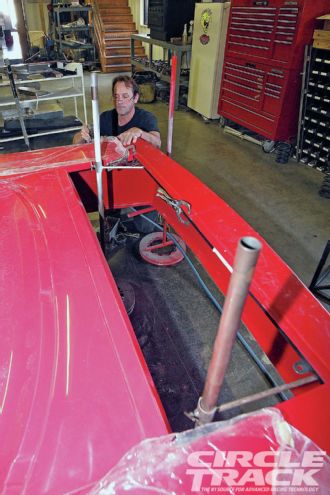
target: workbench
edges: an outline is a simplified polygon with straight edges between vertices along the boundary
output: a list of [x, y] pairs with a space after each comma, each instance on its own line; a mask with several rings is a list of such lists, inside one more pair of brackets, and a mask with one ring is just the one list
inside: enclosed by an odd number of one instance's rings
[[[175, 44], [160, 40], [153, 39], [146, 35], [131, 34], [131, 56], [132, 72], [134, 72], [135, 68], [155, 72], [159, 78], [169, 83], [170, 83], [170, 74], [166, 74], [153, 68], [153, 45], [163, 48], [163, 61], [167, 60], [170, 68], [170, 60], [173, 55], [177, 55], [176, 82], [175, 107], [176, 110], [178, 107], [179, 96], [180, 90], [180, 86], [184, 86], [188, 87], [189, 80], [189, 76], [181, 76], [182, 63], [184, 58], [188, 70], [190, 58], [191, 48], [192, 48], [191, 44]], [[138, 41], [149, 44], [149, 56], [144, 58], [139, 57], [139, 60], [135, 56], [135, 41]]]

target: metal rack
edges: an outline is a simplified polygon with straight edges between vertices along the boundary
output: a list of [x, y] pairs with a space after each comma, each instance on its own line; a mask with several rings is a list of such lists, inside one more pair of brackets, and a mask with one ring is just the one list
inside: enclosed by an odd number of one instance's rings
[[[145, 35], [131, 34], [131, 56], [132, 72], [134, 72], [135, 68], [151, 71], [157, 74], [159, 78], [169, 83], [170, 81], [170, 74], [164, 74], [163, 72], [153, 68], [154, 61], [153, 60], [153, 45], [163, 48], [163, 60], [167, 60], [169, 68], [170, 66], [170, 60], [174, 53], [177, 57], [176, 80], [176, 85], [177, 89], [175, 99], [175, 109], [178, 109], [179, 93], [180, 86], [188, 87], [189, 81], [189, 76], [181, 76], [182, 61], [185, 55], [187, 66], [188, 64], [187, 58], [191, 51], [191, 44], [175, 44], [151, 38]], [[135, 56], [135, 41], [138, 41], [149, 44], [149, 57], [141, 58], [140, 56], [137, 60]]]
[[[58, 133], [73, 131], [81, 129], [81, 121], [86, 122], [87, 116], [83, 75], [82, 65], [78, 63], [73, 63], [65, 65], [61, 62], [56, 62], [56, 69], [66, 69], [72, 71], [72, 75], [63, 75], [63, 77], [42, 77], [42, 71], [39, 73], [35, 72], [35, 77], [31, 73], [25, 78], [15, 79], [11, 85], [10, 80], [6, 79], [0, 83], [0, 110], [7, 108], [14, 108], [13, 117], [19, 118], [21, 126], [22, 134], [14, 136], [0, 137], [0, 143], [24, 139], [27, 145], [29, 145], [29, 138]], [[73, 98], [77, 125], [65, 126], [59, 128], [35, 132], [29, 132], [26, 128], [29, 119], [33, 120], [33, 116], [38, 116], [39, 107], [43, 102], [66, 99]], [[30, 64], [11, 65], [13, 72], [21, 73], [22, 68], [26, 67], [27, 73]], [[78, 112], [78, 98], [82, 98], [83, 112]], [[31, 94], [23, 95], [20, 91], [22, 85], [28, 94], [31, 88]], [[31, 106], [35, 107], [32, 115], [26, 113], [26, 109], [31, 110]], [[38, 64], [34, 64], [33, 70], [38, 70]], [[7, 71], [6, 66], [1, 71], [6, 75]], [[37, 84], [41, 89], [35, 89]]]
[[[93, 10], [91, 5], [68, 7], [56, 6], [54, 9], [55, 36], [54, 40], [60, 55], [65, 54], [65, 49], [73, 50], [75, 53], [74, 60], [83, 64], [83, 66], [94, 66], [96, 63], [96, 55], [94, 39], [94, 29], [92, 21], [92, 14]], [[67, 27], [63, 21], [62, 14], [70, 14], [71, 21]], [[77, 16], [83, 18], [85, 22], [85, 25], [74, 25]], [[81, 55], [83, 51], [85, 55]]]
[[329, 133], [330, 121], [330, 51], [315, 48], [308, 46], [305, 53], [303, 88], [302, 87], [299, 121], [298, 137], [297, 144], [297, 160], [319, 169], [326, 171], [330, 158], [330, 137]]

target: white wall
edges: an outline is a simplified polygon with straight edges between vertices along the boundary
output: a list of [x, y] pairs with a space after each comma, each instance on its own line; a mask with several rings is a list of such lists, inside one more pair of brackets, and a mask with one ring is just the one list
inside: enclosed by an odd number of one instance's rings
[[[25, 11], [28, 31], [42, 31], [46, 30], [46, 34], [48, 34], [49, 25], [49, 21], [47, 5], [48, 2], [40, 0], [40, 2], [36, 1], [27, 0], [23, 0]], [[44, 27], [42, 21], [42, 14], [44, 21]]]

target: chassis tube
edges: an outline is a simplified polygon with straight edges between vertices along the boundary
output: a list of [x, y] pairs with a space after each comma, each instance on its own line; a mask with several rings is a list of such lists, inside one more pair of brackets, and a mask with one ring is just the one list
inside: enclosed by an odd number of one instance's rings
[[103, 172], [101, 150], [100, 123], [99, 107], [98, 96], [98, 77], [96, 72], [91, 72], [91, 87], [92, 109], [93, 120], [94, 138], [95, 165], [96, 175], [97, 188], [98, 202], [98, 207], [100, 226], [100, 239], [102, 248], [104, 248], [104, 206], [103, 195], [102, 172]]
[[167, 155], [171, 157], [172, 151], [173, 130], [174, 120], [175, 95], [177, 90], [176, 85], [176, 80], [177, 60], [177, 56], [173, 55], [171, 59], [172, 62], [171, 67], [170, 90], [169, 113], [168, 122], [167, 145]]
[[241, 317], [248, 292], [261, 247], [261, 243], [256, 239], [252, 237], [245, 237], [240, 239], [236, 253], [233, 269], [225, 302], [223, 311], [215, 341], [211, 361], [208, 370], [206, 381], [202, 395], [198, 403], [196, 414], [200, 424], [204, 424], [212, 420], [216, 411], [216, 407], [219, 394], [230, 359], [232, 350], [240, 324]]

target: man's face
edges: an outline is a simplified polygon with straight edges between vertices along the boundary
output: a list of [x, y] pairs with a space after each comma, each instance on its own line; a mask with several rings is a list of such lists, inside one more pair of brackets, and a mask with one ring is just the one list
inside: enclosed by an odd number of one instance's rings
[[118, 115], [122, 115], [123, 116], [127, 115], [131, 112], [135, 105], [138, 99], [138, 95], [133, 96], [133, 91], [130, 86], [126, 86], [124, 82], [117, 82], [115, 86], [114, 91], [113, 98]]

